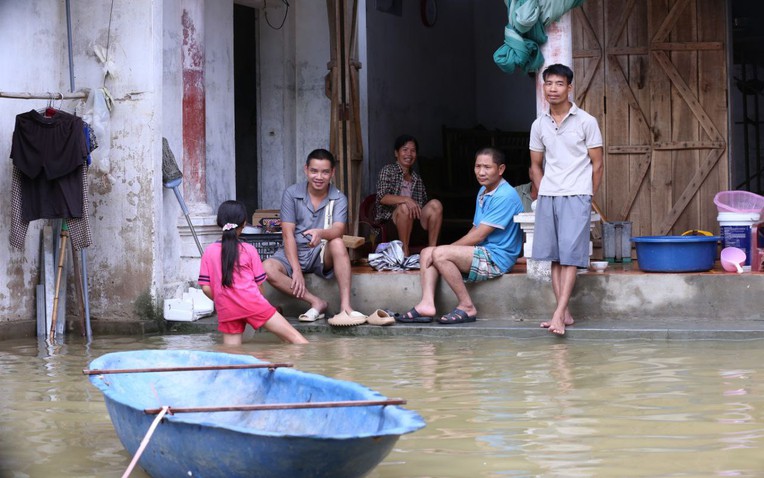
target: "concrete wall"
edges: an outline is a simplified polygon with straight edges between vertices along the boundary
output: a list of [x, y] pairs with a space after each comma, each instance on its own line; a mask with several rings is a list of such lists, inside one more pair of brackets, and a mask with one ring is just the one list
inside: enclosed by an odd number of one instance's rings
[[[113, 318], [132, 316], [135, 300], [143, 292], [152, 290], [160, 279], [158, 257], [159, 249], [155, 234], [162, 212], [155, 207], [161, 196], [161, 120], [161, 30], [162, 12], [160, 3], [147, 0], [140, 0], [127, 4], [115, 3], [111, 27], [110, 59], [114, 64], [114, 77], [107, 79], [106, 84], [115, 100], [111, 121], [112, 136], [109, 175], [94, 173], [90, 175], [90, 207], [94, 244], [88, 249], [91, 316]], [[3, 48], [0, 75], [0, 88], [5, 91], [25, 91], [30, 92], [65, 91], [69, 89], [64, 1], [32, 0], [28, 2], [1, 2], [0, 9], [0, 43], [14, 48]], [[24, 251], [9, 248], [6, 227], [0, 240], [0, 251], [7, 269], [0, 282], [0, 319], [30, 319], [35, 315], [34, 285], [37, 281], [39, 228], [45, 221], [35, 221], [29, 231]], [[77, 88], [103, 86], [102, 67], [93, 53], [94, 45], [107, 45], [110, 4], [94, 0], [72, 2], [74, 67]], [[43, 100], [16, 101], [0, 99], [0, 154], [8, 158], [15, 114], [48, 104]], [[0, 216], [4, 224], [10, 224], [10, 204], [6, 201], [0, 207]], [[8, 160], [0, 179], [4, 188], [9, 188], [11, 166]], [[104, 144], [108, 144], [109, 138], [98, 138]]]
[[[328, 73], [329, 47], [328, 19], [326, 11], [326, 3], [307, 0], [296, 0], [291, 2], [283, 28], [276, 30], [286, 10], [282, 4], [275, 2], [258, 11], [258, 33], [259, 83], [253, 86], [258, 88], [259, 96], [259, 187], [261, 208], [279, 208], [283, 189], [303, 178], [302, 166], [308, 153], [315, 148], [329, 148], [329, 130], [330, 102], [324, 93], [324, 77]], [[266, 22], [265, 12], [271, 25]]]

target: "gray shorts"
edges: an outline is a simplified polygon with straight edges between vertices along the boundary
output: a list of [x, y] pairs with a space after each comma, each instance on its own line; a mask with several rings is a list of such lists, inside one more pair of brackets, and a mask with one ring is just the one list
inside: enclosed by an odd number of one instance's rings
[[[325, 270], [320, 255], [321, 250], [326, 244], [322, 244], [314, 248], [310, 248], [306, 247], [302, 248], [298, 247], [298, 257], [303, 273], [313, 273], [325, 279], [330, 279], [334, 277], [333, 269]], [[293, 270], [286, 257], [282, 246], [268, 259], [273, 259], [279, 261], [285, 268], [287, 275], [291, 278]]]
[[574, 196], [539, 196], [537, 202], [535, 213], [535, 220], [532, 256], [534, 260], [558, 262], [562, 265], [581, 267], [588, 267], [589, 261], [590, 226], [591, 216], [591, 195], [576, 195]]

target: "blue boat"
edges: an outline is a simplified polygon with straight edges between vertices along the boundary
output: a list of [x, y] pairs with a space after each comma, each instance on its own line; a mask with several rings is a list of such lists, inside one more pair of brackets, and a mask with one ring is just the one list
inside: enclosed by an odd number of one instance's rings
[[[130, 454], [134, 456], [161, 408], [169, 406], [171, 410], [156, 427], [137, 463], [153, 478], [202, 477], [360, 477], [366, 475], [388, 455], [400, 436], [420, 429], [426, 425], [417, 413], [395, 405], [361, 405], [365, 402], [376, 403], [395, 402], [359, 384], [283, 367], [257, 368], [268, 364], [251, 356], [199, 351], [144, 350], [106, 354], [92, 361], [84, 372], [104, 396], [107, 409], [119, 439]], [[344, 406], [325, 405], [337, 401], [350, 403]], [[210, 366], [235, 368], [209, 370]], [[170, 371], [179, 367], [186, 370]]]

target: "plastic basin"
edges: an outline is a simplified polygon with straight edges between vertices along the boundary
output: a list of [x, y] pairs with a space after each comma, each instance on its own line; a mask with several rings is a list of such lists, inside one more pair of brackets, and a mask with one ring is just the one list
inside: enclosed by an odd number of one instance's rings
[[648, 272], [701, 272], [711, 270], [715, 261], [719, 236], [643, 236], [630, 239], [635, 245], [639, 269]]

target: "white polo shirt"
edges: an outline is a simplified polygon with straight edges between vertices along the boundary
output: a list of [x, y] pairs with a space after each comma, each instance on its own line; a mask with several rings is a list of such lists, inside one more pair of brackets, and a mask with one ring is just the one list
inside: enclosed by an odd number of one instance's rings
[[537, 194], [549, 196], [592, 195], [592, 164], [587, 150], [603, 146], [601, 133], [595, 118], [572, 103], [571, 109], [558, 127], [548, 109], [533, 122], [530, 135], [530, 151], [545, 153], [544, 174]]

